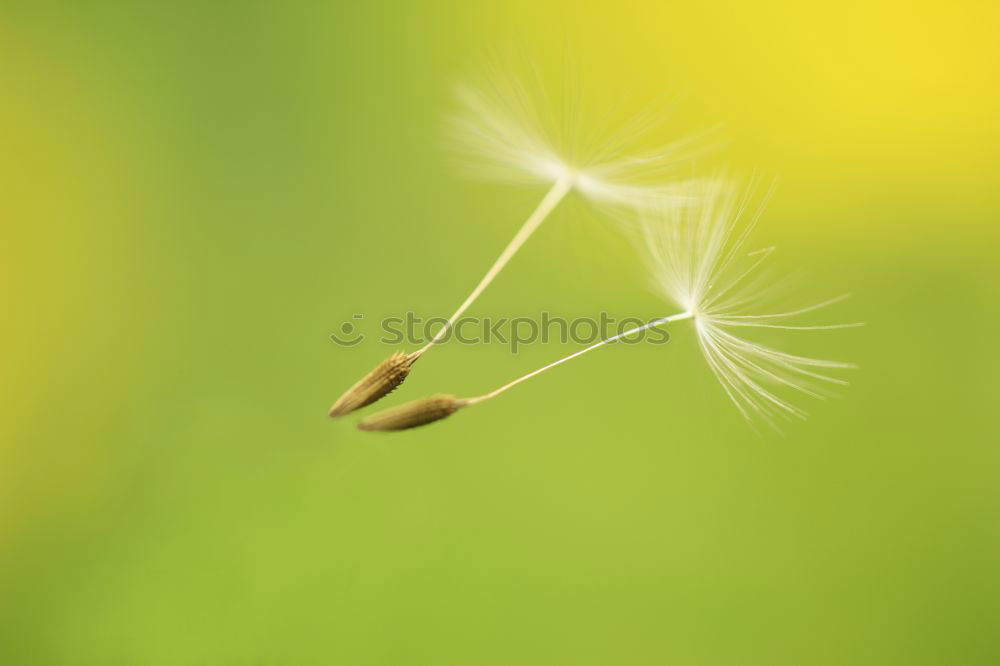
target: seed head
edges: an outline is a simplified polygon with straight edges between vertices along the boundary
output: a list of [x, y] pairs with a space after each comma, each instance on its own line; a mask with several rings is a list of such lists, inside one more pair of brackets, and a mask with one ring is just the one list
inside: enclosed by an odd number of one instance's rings
[[745, 195], [725, 176], [696, 185], [701, 191], [698, 205], [682, 209], [658, 207], [647, 210], [641, 223], [642, 240], [656, 286], [664, 296], [692, 315], [700, 348], [712, 372], [746, 420], [760, 419], [774, 426], [774, 417], [805, 417], [807, 413], [782, 394], [795, 391], [819, 399], [832, 394], [829, 387], [848, 383], [832, 372], [854, 367], [851, 363], [819, 359], [788, 353], [743, 337], [747, 333], [770, 329], [816, 331], [855, 327], [862, 324], [803, 324], [796, 318], [845, 300], [847, 295], [776, 312], [758, 310], [775, 284], [761, 275], [759, 270], [774, 248], [746, 252], [745, 246], [763, 206], [746, 216], [750, 189]]
[[[655, 114], [644, 114], [623, 125], [616, 131], [604, 131], [599, 127], [583, 127], [580, 105], [575, 99], [553, 102], [553, 95], [541, 85], [537, 71], [516, 75], [504, 68], [486, 68], [480, 86], [462, 86], [457, 92], [459, 109], [450, 120], [452, 146], [462, 159], [462, 173], [490, 180], [513, 183], [552, 183], [560, 179], [570, 179], [575, 190], [606, 213], [621, 218], [623, 211], [630, 218], [636, 208], [649, 205], [687, 205], [689, 190], [681, 186], [686, 181], [684, 165], [713, 147], [706, 139], [708, 133], [684, 138], [650, 150], [639, 146], [656, 125]], [[570, 90], [567, 97], [577, 97]]]

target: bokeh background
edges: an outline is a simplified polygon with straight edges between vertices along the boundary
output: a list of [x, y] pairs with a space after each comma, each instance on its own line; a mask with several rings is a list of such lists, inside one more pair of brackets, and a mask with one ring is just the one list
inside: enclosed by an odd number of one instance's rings
[[[239, 2], [227, 3], [41, 2], [0, 3], [0, 664], [409, 664], [984, 665], [1000, 663], [1000, 460], [997, 422], [998, 212], [996, 156], [1000, 147], [998, 12], [994, 3]], [[814, 334], [808, 351], [861, 364], [842, 400], [809, 404], [813, 418], [778, 435], [755, 435], [728, 402], [682, 328], [668, 346], [622, 346], [596, 353], [447, 422], [398, 436], [370, 436], [324, 415], [341, 390], [390, 352], [373, 337], [348, 350], [328, 338], [357, 312], [371, 334], [379, 317], [411, 311], [426, 317], [451, 313], [536, 202], [541, 190], [470, 182], [455, 170], [441, 138], [453, 90], [489, 52], [527, 48], [546, 73], [572, 62], [599, 118], [621, 100], [677, 99], [666, 133], [723, 125], [728, 144], [716, 160], [781, 180], [759, 231], [807, 301], [852, 291], [835, 320], [868, 322], [865, 329]], [[484, 316], [666, 315], [622, 233], [576, 201], [553, 216], [469, 313]], [[479, 393], [575, 348], [536, 344], [513, 356], [503, 344], [436, 349], [387, 405], [434, 392]]]

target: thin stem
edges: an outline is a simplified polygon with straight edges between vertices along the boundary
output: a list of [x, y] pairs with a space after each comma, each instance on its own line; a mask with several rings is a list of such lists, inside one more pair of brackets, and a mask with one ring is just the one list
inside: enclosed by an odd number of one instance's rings
[[411, 356], [416, 359], [444, 337], [457, 320], [488, 286], [525, 242], [570, 191], [575, 183], [572, 173], [565, 173], [559, 177], [501, 254], [478, 284], [430, 342]]
[[654, 320], [648, 323], [603, 340], [520, 377], [490, 392], [477, 397], [469, 398], [463, 401], [465, 405], [471, 405], [490, 399], [531, 378], [536, 376], [579, 356], [628, 336], [650, 328], [657, 327], [673, 322], [689, 318], [694, 315], [690, 312], [684, 312]]

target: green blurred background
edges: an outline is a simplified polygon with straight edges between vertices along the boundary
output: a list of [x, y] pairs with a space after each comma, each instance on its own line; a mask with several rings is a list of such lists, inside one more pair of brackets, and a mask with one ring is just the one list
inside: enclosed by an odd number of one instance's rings
[[[996, 157], [1000, 144], [998, 12], [993, 3], [533, 3], [112, 3], [0, 3], [0, 547], [0, 664], [24, 664], [842, 665], [1000, 664], [1000, 459], [997, 434], [998, 216]], [[854, 291], [835, 320], [869, 322], [865, 329], [815, 334], [804, 350], [861, 364], [842, 400], [807, 405], [813, 418], [778, 435], [756, 436], [730, 405], [681, 326], [669, 346], [622, 346], [596, 353], [447, 422], [399, 436], [372, 436], [324, 416], [333, 398], [390, 351], [373, 337], [349, 350], [327, 337], [358, 312], [370, 335], [378, 318], [411, 310], [424, 317], [450, 314], [540, 197], [542, 190], [468, 182], [455, 171], [441, 139], [453, 89], [486, 54], [529, 46], [546, 72], [570, 60], [590, 90], [597, 118], [625, 95], [640, 102], [664, 93], [683, 99], [668, 128], [681, 133], [723, 122], [729, 147], [716, 160], [781, 177], [759, 237], [780, 247], [776, 264], [802, 273], [795, 291], [808, 301]], [[666, 315], [623, 235], [576, 200], [558, 211], [469, 313], [484, 316]], [[431, 354], [387, 405], [435, 392], [480, 393], [576, 347], [536, 344], [513, 356], [504, 345], [446, 346]]]

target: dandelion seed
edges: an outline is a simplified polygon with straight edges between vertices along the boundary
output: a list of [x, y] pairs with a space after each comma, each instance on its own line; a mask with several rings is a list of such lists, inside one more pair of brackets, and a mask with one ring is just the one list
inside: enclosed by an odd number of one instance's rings
[[374, 368], [371, 372], [346, 391], [329, 410], [329, 416], [335, 418], [370, 404], [389, 394], [406, 379], [416, 358], [410, 355], [397, 352]]
[[639, 235], [655, 283], [662, 295], [683, 311], [650, 322], [601, 341], [518, 378], [486, 394], [461, 401], [463, 407], [489, 400], [521, 383], [591, 351], [650, 328], [691, 320], [703, 356], [731, 401], [749, 422], [761, 420], [777, 428], [777, 418], [804, 418], [807, 413], [784, 395], [787, 391], [822, 399], [831, 394], [830, 387], [847, 385], [833, 372], [855, 367], [849, 363], [811, 358], [785, 352], [741, 337], [736, 333], [750, 328], [813, 331], [858, 327], [863, 324], [801, 324], [797, 318], [843, 301], [847, 295], [781, 312], [753, 313], [768, 285], [759, 278], [759, 270], [774, 248], [747, 252], [744, 247], [758, 219], [762, 206], [746, 221], [749, 195], [739, 196], [739, 190], [723, 177], [687, 186], [697, 189], [697, 205], [682, 208], [655, 206], [643, 213]]
[[[454, 324], [491, 283], [523, 245], [570, 192], [577, 191], [590, 201], [609, 213], [620, 214], [624, 210], [633, 211], [652, 206], [667, 208], [692, 202], [692, 189], [666, 179], [666, 174], [680, 162], [692, 158], [692, 140], [682, 141], [649, 152], [629, 154], [627, 149], [639, 133], [640, 122], [636, 122], [608, 140], [585, 151], [578, 147], [560, 150], [552, 128], [542, 121], [541, 93], [533, 94], [521, 81], [506, 75], [489, 76], [482, 88], [462, 88], [458, 95], [461, 112], [452, 119], [452, 132], [457, 151], [472, 159], [466, 172], [506, 182], [547, 184], [549, 189], [481, 280], [426, 346], [409, 354], [410, 365], [446, 336]], [[330, 416], [338, 416], [371, 403], [389, 392], [383, 393], [366, 402], [350, 399], [352, 388], [331, 409]]]
[[369, 431], [394, 431], [408, 429], [428, 424], [432, 422], [446, 418], [465, 405], [465, 401], [459, 400], [455, 396], [442, 394], [410, 402], [363, 419], [358, 425], [359, 429]]

